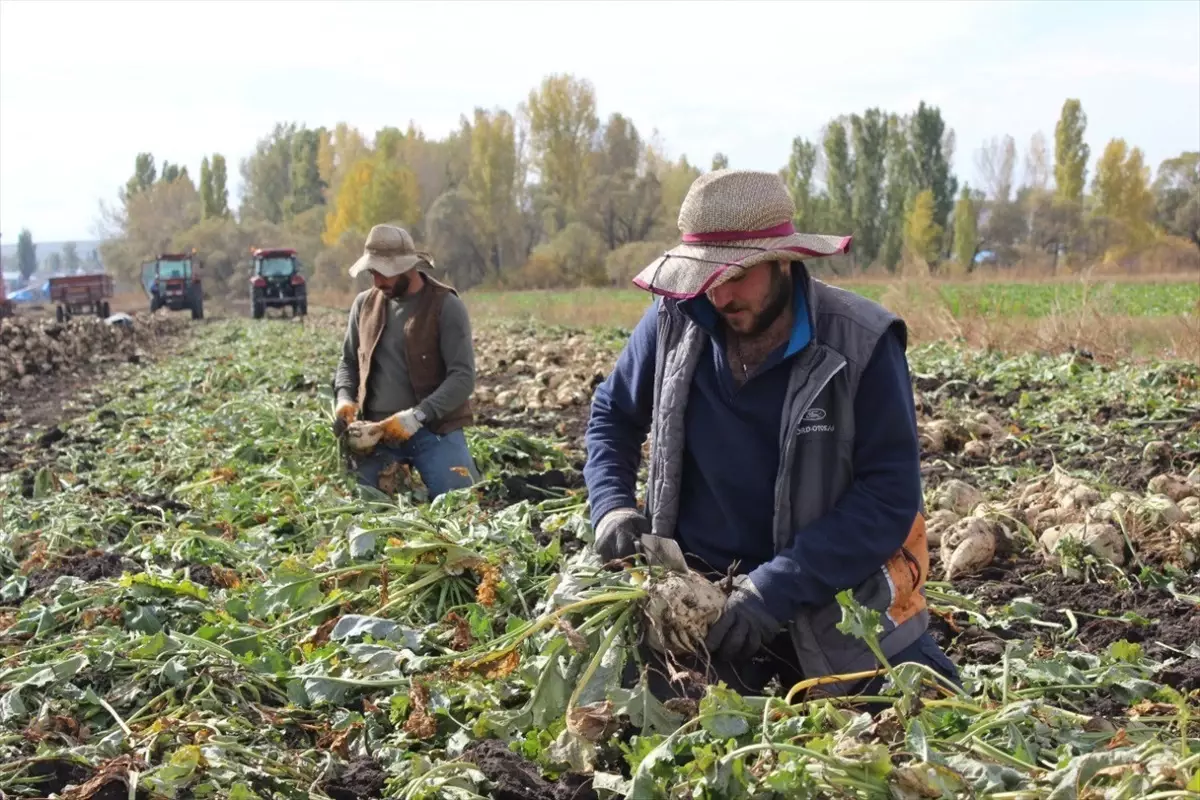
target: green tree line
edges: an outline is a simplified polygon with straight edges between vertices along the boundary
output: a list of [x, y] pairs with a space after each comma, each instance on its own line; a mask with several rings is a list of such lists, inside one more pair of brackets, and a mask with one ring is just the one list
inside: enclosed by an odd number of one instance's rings
[[[231, 206], [224, 156], [205, 156], [197, 185], [182, 167], [138, 153], [133, 174], [112, 204], [102, 204], [104, 261], [112, 270], [133, 276], [139, 263], [154, 252], [196, 247], [215, 286], [240, 290], [249, 247], [294, 246], [321, 288], [350, 288], [345, 270], [360, 253], [366, 234], [375, 223], [395, 223], [408, 228], [458, 286], [513, 287], [627, 284], [629, 277], [677, 239], [676, 217], [689, 186], [703, 171], [685, 156], [671, 157], [656, 131], [648, 134], [620, 112], [601, 120], [591, 82], [569, 75], [550, 75], [513, 110], [478, 108], [444, 139], [428, 138], [415, 123], [367, 134], [345, 123], [314, 129], [292, 123], [278, 123], [239, 166], [243, 187], [238, 207]], [[1087, 116], [1077, 99], [1064, 102], [1051, 145], [1037, 133], [1020, 156], [1010, 135], [985, 142], [974, 152], [981, 185], [969, 186], [954, 174], [955, 135], [939, 108], [922, 102], [908, 114], [873, 108], [829, 121], [814, 140], [796, 136], [780, 173], [796, 203], [796, 225], [804, 231], [855, 235], [852, 255], [832, 262], [833, 269], [897, 269], [908, 260], [945, 272], [970, 270], [982, 254], [1001, 266], [1034, 260], [1057, 266], [1129, 259], [1165, 243], [1193, 258], [1200, 247], [1200, 153], [1188, 152], [1162, 163], [1154, 178], [1141, 150], [1118, 138], [1108, 143], [1088, 176]], [[710, 168], [737, 167], [722, 153], [715, 153]]]

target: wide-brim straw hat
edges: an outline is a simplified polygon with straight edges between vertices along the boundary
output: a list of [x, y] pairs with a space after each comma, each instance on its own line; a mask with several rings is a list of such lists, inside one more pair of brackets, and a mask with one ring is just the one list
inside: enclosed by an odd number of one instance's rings
[[433, 267], [432, 255], [417, 250], [411, 236], [405, 229], [391, 225], [381, 224], [373, 227], [369, 233], [364, 248], [364, 253], [350, 268], [349, 273], [352, 278], [368, 270], [377, 272], [385, 277], [392, 277], [405, 273], [418, 264], [424, 262]]
[[739, 170], [717, 170], [701, 176], [691, 186], [683, 202], [678, 220], [683, 243], [668, 251], [642, 270], [634, 279], [635, 285], [653, 293], [679, 299], [695, 297], [761, 263], [826, 257], [849, 252], [852, 237], [799, 233], [793, 226], [795, 206], [780, 176], [774, 173]]

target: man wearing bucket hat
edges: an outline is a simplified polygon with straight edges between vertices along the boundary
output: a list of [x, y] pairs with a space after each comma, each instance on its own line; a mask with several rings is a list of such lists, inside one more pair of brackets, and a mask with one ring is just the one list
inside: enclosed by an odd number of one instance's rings
[[431, 255], [417, 251], [409, 232], [393, 225], [377, 225], [370, 230], [362, 256], [348, 271], [352, 277], [369, 272], [375, 285], [357, 296], [351, 308], [341, 356], [335, 375], [335, 433], [346, 438], [360, 482], [380, 489], [380, 478], [393, 464], [410, 464], [417, 469], [432, 499], [452, 489], [467, 487], [479, 478], [461, 429], [474, 419], [469, 400], [474, 387], [475, 366], [470, 326], [466, 308], [454, 289], [435, 280], [425, 271], [434, 265]]
[[[861, 640], [836, 630], [842, 615], [835, 594], [851, 588], [858, 602], [882, 615], [881, 647], [889, 663], [919, 662], [956, 681], [957, 670], [929, 635], [924, 587], [929, 572], [914, 404], [905, 351], [908, 337], [903, 321], [877, 303], [811, 278], [803, 261], [848, 252], [851, 238], [797, 233], [793, 227], [794, 205], [780, 177], [771, 173], [719, 170], [697, 178], [684, 200], [678, 221], [683, 241], [644, 269], [633, 283], [659, 297], [635, 328], [612, 374], [596, 389], [588, 427], [585, 478], [589, 491], [596, 552], [605, 559], [627, 558], [643, 550], [641, 536], [648, 533], [676, 540], [689, 566], [714, 579], [735, 576], [723, 610], [705, 642], [709, 658], [689, 665], [744, 691], [758, 692], [776, 674], [785, 681], [875, 671], [877, 659]], [[650, 451], [644, 512], [637, 509], [635, 487], [642, 445], [648, 434]], [[831, 695], [875, 690], [865, 679], [842, 679], [823, 687]]]

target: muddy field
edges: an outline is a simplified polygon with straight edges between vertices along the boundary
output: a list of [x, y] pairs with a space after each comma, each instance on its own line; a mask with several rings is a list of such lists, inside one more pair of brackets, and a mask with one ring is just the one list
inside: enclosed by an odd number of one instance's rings
[[935, 636], [965, 674], [961, 694], [900, 669], [889, 693], [895, 708], [859, 724], [843, 704], [820, 701], [742, 698], [715, 686], [696, 708], [667, 707], [618, 679], [638, 629], [639, 579], [589, 567], [581, 545], [590, 537], [581, 471], [589, 396], [614, 363], [621, 339], [607, 333], [492, 323], [477, 330], [477, 420], [468, 437], [485, 479], [472, 490], [427, 509], [414, 479], [384, 506], [360, 495], [345, 475], [329, 427], [328, 383], [345, 320], [318, 312], [303, 321], [217, 320], [160, 336], [152, 352], [69, 373], [49, 370], [18, 391], [2, 385], [7, 410], [0, 424], [0, 722], [0, 791], [11, 797], [520, 797], [524, 798], [802, 796], [1047, 796], [1073, 785], [1112, 798], [1200, 790], [1194, 717], [1200, 692], [1200, 368], [1186, 364], [1101, 364], [1084, 354], [1009, 357], [935, 344], [911, 352], [933, 563], [929, 592]]

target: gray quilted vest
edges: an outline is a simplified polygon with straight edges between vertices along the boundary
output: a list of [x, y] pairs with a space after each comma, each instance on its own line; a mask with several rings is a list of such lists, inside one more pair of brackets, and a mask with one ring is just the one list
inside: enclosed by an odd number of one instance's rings
[[[903, 321], [875, 302], [811, 278], [802, 265], [796, 264], [792, 274], [805, 281], [813, 338], [809, 345], [794, 357], [779, 428], [780, 460], [776, 479], [773, 533], [776, 553], [789, 546], [794, 532], [827, 513], [847, 489], [853, 479], [854, 401], [859, 381], [880, 337], [892, 326], [898, 326], [905, 345], [908, 337]], [[678, 518], [686, 409], [693, 377], [708, 335], [678, 308], [676, 301], [665, 299], [659, 303], [657, 342], [646, 510], [656, 535], [674, 538]], [[927, 629], [929, 617], [923, 589], [930, 568], [923, 515], [918, 513], [907, 540], [898, 552], [853, 591], [858, 603], [881, 612], [885, 627], [879, 641], [888, 659], [911, 644]], [[842, 614], [836, 601], [822, 607], [806, 607], [786, 623], [806, 678], [852, 673], [877, 668], [876, 659], [863, 642], [836, 630]], [[822, 687], [828, 695], [848, 692], [851, 681]]]

